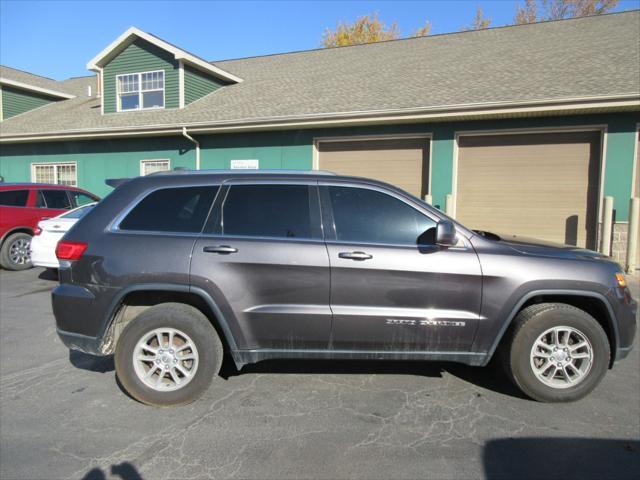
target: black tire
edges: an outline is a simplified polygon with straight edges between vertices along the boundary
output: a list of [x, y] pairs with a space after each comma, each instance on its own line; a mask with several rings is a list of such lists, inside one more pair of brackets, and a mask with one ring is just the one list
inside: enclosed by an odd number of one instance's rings
[[[219, 372], [223, 357], [223, 346], [214, 328], [208, 318], [197, 309], [188, 305], [177, 303], [164, 303], [149, 308], [141, 313], [126, 326], [119, 337], [115, 353], [115, 367], [119, 382], [129, 395], [143, 403], [158, 406], [167, 406], [191, 403], [200, 397], [209, 387], [213, 378]], [[186, 334], [195, 345], [198, 357], [198, 364], [192, 378], [184, 386], [171, 391], [160, 391], [150, 387], [139, 377], [134, 366], [134, 354], [139, 341], [151, 332], [161, 328], [171, 328]], [[168, 372], [162, 381], [171, 384], [171, 377]], [[148, 362], [149, 369], [153, 366], [154, 362]], [[161, 375], [153, 374], [156, 379]]]
[[26, 261], [16, 261], [16, 259], [12, 257], [12, 249], [20, 248], [21, 251], [24, 247], [19, 244], [26, 241], [28, 250], [31, 239], [30, 234], [19, 232], [11, 235], [5, 239], [0, 250], [0, 264], [4, 269], [16, 271], [32, 268], [32, 262], [31, 264], [30, 254], [27, 253], [27, 257]]
[[[594, 318], [584, 311], [570, 305], [558, 303], [545, 303], [530, 306], [519, 313], [514, 321], [514, 325], [503, 352], [503, 358], [507, 372], [515, 385], [531, 398], [543, 402], [569, 402], [578, 400], [589, 394], [600, 382], [607, 371], [610, 359], [610, 345], [606, 334], [602, 327]], [[535, 342], [542, 334], [551, 328], [560, 326], [569, 327], [578, 331], [588, 340], [592, 349], [592, 363], [590, 369], [575, 385], [563, 388], [548, 385], [537, 377], [531, 364], [531, 353]]]

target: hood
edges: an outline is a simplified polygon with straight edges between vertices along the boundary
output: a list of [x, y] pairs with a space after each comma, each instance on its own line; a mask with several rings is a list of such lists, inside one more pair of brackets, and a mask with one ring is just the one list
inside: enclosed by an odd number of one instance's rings
[[607, 257], [597, 252], [591, 250], [570, 245], [563, 244], [527, 237], [510, 234], [495, 234], [487, 232], [476, 232], [485, 238], [498, 241], [501, 244], [523, 254], [561, 258], [607, 259]]

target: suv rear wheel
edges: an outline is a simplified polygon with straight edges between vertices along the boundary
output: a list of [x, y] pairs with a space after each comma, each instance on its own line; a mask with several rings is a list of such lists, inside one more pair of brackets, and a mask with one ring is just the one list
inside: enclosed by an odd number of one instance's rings
[[205, 315], [195, 308], [188, 305], [176, 303], [165, 303], [151, 307], [140, 314], [126, 326], [119, 338], [115, 354], [116, 373], [121, 384], [132, 397], [146, 404], [164, 406], [190, 403], [200, 397], [208, 388], [214, 376], [219, 372], [223, 356], [222, 344], [215, 330]]
[[0, 265], [7, 270], [24, 270], [32, 267], [29, 248], [30, 249], [31, 236], [28, 233], [18, 232], [9, 236], [4, 242], [0, 251]]
[[508, 372], [516, 385], [526, 394], [536, 400], [546, 402], [565, 402], [574, 401], [584, 397], [596, 387], [605, 375], [610, 360], [610, 348], [607, 336], [600, 324], [587, 313], [571, 305], [551, 303], [532, 305], [521, 312], [516, 317], [511, 341], [507, 346], [505, 359]]

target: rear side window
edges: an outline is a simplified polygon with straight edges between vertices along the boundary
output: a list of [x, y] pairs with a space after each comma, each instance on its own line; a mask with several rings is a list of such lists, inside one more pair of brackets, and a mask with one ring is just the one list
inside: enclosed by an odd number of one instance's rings
[[28, 190], [9, 190], [0, 192], [0, 205], [5, 206], [9, 206], [22, 207], [26, 206], [28, 197]]
[[68, 192], [72, 199], [74, 204], [78, 207], [92, 203], [93, 203], [99, 200], [97, 197], [91, 197], [84, 193], [72, 190]]
[[390, 195], [374, 190], [350, 187], [332, 187], [328, 188], [333, 213], [337, 239], [339, 241], [362, 243], [376, 243], [396, 245], [402, 245], [433, 244], [435, 240], [436, 223], [404, 202]]
[[225, 200], [222, 211], [222, 234], [227, 235], [285, 238], [298, 238], [309, 239], [314, 238], [311, 214], [312, 193], [316, 189], [307, 185], [237, 185], [231, 186]]
[[56, 209], [71, 209], [72, 207], [70, 200], [65, 190], [40, 190], [38, 196], [37, 207], [41, 208]]
[[197, 187], [169, 188], [154, 191], [137, 204], [119, 225], [119, 230], [199, 233], [203, 226], [218, 189], [217, 185]]

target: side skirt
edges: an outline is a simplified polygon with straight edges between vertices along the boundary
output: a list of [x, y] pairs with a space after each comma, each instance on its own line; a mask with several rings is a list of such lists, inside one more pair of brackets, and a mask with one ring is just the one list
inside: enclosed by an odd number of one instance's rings
[[240, 369], [245, 365], [271, 359], [321, 359], [344, 360], [383, 360], [428, 361], [443, 361], [460, 363], [472, 366], [483, 366], [487, 360], [487, 354], [479, 352], [436, 352], [414, 351], [384, 351], [320, 350], [303, 350], [253, 349], [255, 350], [236, 350], [231, 353], [237, 368]]

